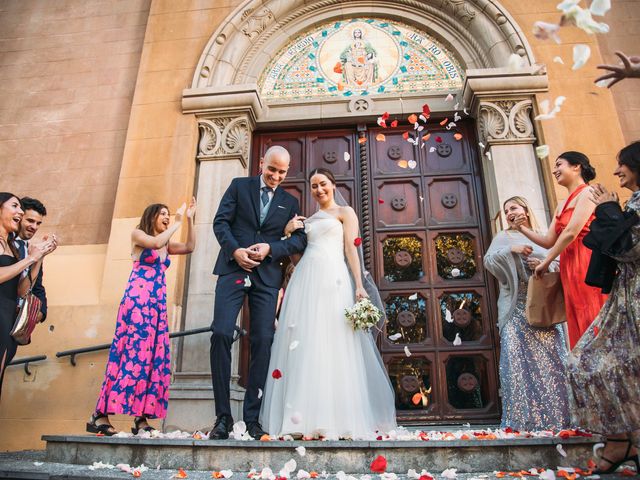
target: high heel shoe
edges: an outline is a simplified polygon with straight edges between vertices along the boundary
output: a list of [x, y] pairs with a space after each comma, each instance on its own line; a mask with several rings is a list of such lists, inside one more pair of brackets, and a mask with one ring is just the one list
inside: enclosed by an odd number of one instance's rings
[[623, 464], [632, 461], [636, 467], [636, 471], [640, 471], [640, 467], [638, 457], [638, 455], [630, 455], [631, 450], [634, 446], [630, 439], [614, 438], [607, 439], [607, 443], [610, 442], [627, 443], [627, 448], [623, 459], [613, 462], [615, 461], [610, 460], [602, 455], [600, 456], [600, 460], [603, 460], [611, 465], [607, 470], [597, 469], [592, 474], [608, 474], [613, 473]]
[[148, 424], [146, 427], [140, 427], [140, 423], [147, 422], [147, 417], [143, 416], [139, 416], [141, 417], [135, 417], [134, 420], [134, 426], [131, 430], [131, 432], [135, 435], [136, 435], [141, 431], [152, 432], [157, 430]]
[[100, 434], [106, 436], [112, 436], [116, 434], [115, 428], [109, 423], [101, 424], [100, 425], [96, 424], [96, 421], [103, 418], [108, 418], [108, 416], [104, 414], [98, 412], [94, 412], [91, 416], [89, 422], [86, 423], [86, 431], [90, 433]]

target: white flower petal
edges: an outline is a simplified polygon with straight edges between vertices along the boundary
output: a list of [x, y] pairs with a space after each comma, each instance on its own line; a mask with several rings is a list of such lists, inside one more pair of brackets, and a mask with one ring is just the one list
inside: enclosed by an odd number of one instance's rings
[[299, 446], [295, 449], [298, 454], [303, 457], [306, 455], [306, 448], [303, 446]]
[[492, 161], [492, 157], [491, 152], [487, 151], [486, 153], [485, 151], [485, 154], [489, 161]]
[[454, 110], [458, 110], [459, 104], [459, 102], [458, 102], [456, 103], [455, 103], [453, 108]]
[[567, 457], [567, 453], [566, 452], [563, 448], [562, 444], [557, 444], [556, 447], [556, 449], [561, 456], [563, 457]]
[[590, 57], [591, 53], [591, 50], [589, 46], [584, 44], [578, 44], [573, 47], [573, 59], [574, 63], [572, 67], [574, 71], [584, 66]]
[[410, 160], [409, 159], [408, 164], [409, 169], [415, 169], [417, 165], [417, 162], [414, 160]]
[[445, 310], [445, 321], [449, 323], [453, 323], [453, 317], [451, 312], [447, 307]]
[[296, 412], [293, 413], [291, 417], [291, 422], [295, 424], [299, 424], [302, 420], [302, 416], [301, 413], [296, 411]]
[[263, 390], [259, 388], [258, 391], [258, 399], [262, 398], [263, 394]]
[[306, 479], [311, 478], [311, 477], [310, 473], [302, 469], [299, 469], [297, 473], [296, 478], [300, 480], [302, 479]]
[[233, 472], [230, 470], [221, 470], [220, 473], [225, 479], [230, 478], [232, 475], [233, 477]]
[[402, 334], [400, 333], [396, 333], [388, 337], [390, 341], [396, 341], [402, 337]]
[[344, 161], [348, 162], [350, 159], [351, 158], [349, 152], [344, 152]]
[[561, 64], [565, 64], [564, 63], [563, 59], [559, 56], [555, 56], [553, 59], [553, 62]]
[[595, 85], [600, 88], [603, 88], [608, 87], [609, 84], [611, 80], [601, 80], [597, 82], [595, 82]]
[[407, 473], [407, 477], [412, 480], [416, 480], [420, 478], [420, 476], [416, 471], [415, 469], [409, 469]]
[[454, 122], [457, 122], [461, 120], [462, 118], [456, 111], [454, 114]]
[[286, 470], [289, 472], [293, 472], [297, 468], [297, 464], [296, 460], [292, 458], [292, 459], [285, 463], [284, 468]]
[[445, 99], [445, 101], [453, 101], [454, 99], [453, 95], [450, 92]]
[[408, 300], [417, 300], [418, 296], [418, 294], [416, 293], [413, 294], [408, 297]]
[[509, 71], [515, 71], [519, 70], [523, 68], [525, 63], [525, 59], [519, 55], [514, 53], [512, 53], [509, 58], [507, 66]]
[[558, 34], [560, 29], [560, 25], [541, 21], [536, 21], [533, 26], [533, 34], [537, 39], [542, 40], [553, 39], [556, 43], [560, 43], [560, 39]]
[[592, 0], [589, 9], [592, 14], [598, 16], [604, 16], [611, 8], [611, 0]]
[[247, 275], [244, 280], [244, 287], [251, 287], [252, 284], [250, 279], [248, 275]]
[[456, 346], [460, 346], [462, 343], [462, 341], [460, 337], [459, 333], [456, 333], [455, 340], [454, 338], [453, 345]]
[[451, 468], [443, 471], [441, 474], [442, 477], [448, 479], [452, 480], [456, 478], [457, 476], [457, 469]]
[[289, 346], [289, 350], [291, 351], [295, 350], [298, 346], [299, 345], [299, 341], [295, 340], [294, 341], [293, 340]]
[[546, 470], [545, 470], [539, 474], [539, 478], [542, 480], [555, 480], [556, 478], [555, 473], [552, 469], [548, 469]]
[[549, 146], [547, 145], [541, 145], [537, 147], [536, 148], [536, 156], [541, 160], [549, 156]]
[[410, 357], [412, 355], [408, 347], [408, 346], [405, 345], [404, 350], [405, 355], [406, 357]]
[[430, 146], [429, 152], [432, 153], [436, 151], [436, 148], [432, 146], [431, 148]]

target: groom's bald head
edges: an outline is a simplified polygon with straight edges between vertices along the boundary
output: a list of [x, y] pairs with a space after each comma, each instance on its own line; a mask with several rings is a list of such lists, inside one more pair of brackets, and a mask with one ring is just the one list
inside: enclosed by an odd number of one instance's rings
[[290, 160], [290, 154], [284, 147], [276, 145], [269, 148], [260, 162], [260, 166], [263, 179], [266, 185], [272, 188], [276, 188], [286, 177], [289, 168]]

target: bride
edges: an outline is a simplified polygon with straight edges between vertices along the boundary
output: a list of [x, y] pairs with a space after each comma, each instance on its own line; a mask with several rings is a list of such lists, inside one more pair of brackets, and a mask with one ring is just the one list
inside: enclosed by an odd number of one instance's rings
[[[336, 204], [336, 181], [331, 171], [319, 167], [310, 174], [311, 192], [321, 208], [304, 223], [308, 241], [307, 247], [291, 278], [286, 291], [273, 344], [268, 376], [260, 415], [262, 424], [271, 435], [283, 436], [288, 434], [308, 438], [340, 439], [374, 439], [381, 433], [396, 428], [393, 390], [371, 333], [363, 330], [354, 331], [345, 316], [345, 308], [351, 307], [356, 301], [369, 296], [364, 285], [364, 272], [355, 242], [358, 237], [358, 220], [353, 208]], [[339, 202], [344, 203], [337, 192]]]

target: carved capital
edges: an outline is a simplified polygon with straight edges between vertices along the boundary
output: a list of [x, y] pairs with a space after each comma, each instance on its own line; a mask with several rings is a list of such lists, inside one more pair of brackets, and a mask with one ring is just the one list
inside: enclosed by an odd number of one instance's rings
[[478, 109], [478, 128], [481, 141], [486, 144], [505, 143], [535, 143], [535, 136], [531, 117], [532, 103], [531, 99], [508, 99], [510, 100], [480, 101]]
[[246, 115], [234, 116], [226, 115], [224, 116], [208, 117], [199, 119], [198, 126], [199, 124], [200, 137], [197, 156], [198, 160], [208, 160], [239, 159], [245, 168], [248, 164], [249, 148], [252, 128], [249, 120]]
[[242, 32], [252, 40], [260, 35], [275, 18], [273, 13], [269, 9], [265, 7], [254, 13], [252, 9], [245, 10], [242, 15], [242, 20], [247, 19], [242, 28]]

